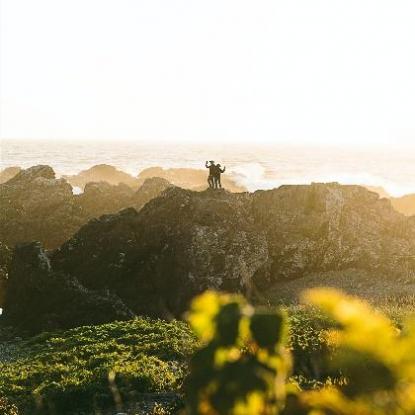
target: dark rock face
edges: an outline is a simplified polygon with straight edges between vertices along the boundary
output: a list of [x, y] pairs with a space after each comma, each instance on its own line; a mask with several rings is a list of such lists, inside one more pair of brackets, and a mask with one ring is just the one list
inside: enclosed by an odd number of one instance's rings
[[19, 245], [15, 249], [11, 266], [5, 301], [5, 318], [28, 331], [35, 332], [60, 328], [69, 328], [81, 325], [98, 324], [116, 320], [131, 319], [134, 315], [116, 296], [86, 289], [74, 278], [52, 271], [49, 259], [38, 242]]
[[105, 182], [89, 183], [85, 186], [85, 192], [79, 195], [73, 195], [71, 185], [64, 179], [56, 179], [53, 169], [48, 166], [35, 166], [19, 173], [13, 178], [0, 186], [0, 239], [10, 246], [22, 242], [36, 240], [41, 241], [47, 249], [56, 248], [69, 238], [84, 224], [89, 220], [103, 214], [112, 213], [131, 206], [139, 209], [147, 202], [168, 187], [169, 183], [162, 179], [149, 179], [135, 192], [126, 184], [112, 185]]
[[84, 189], [87, 184], [91, 182], [105, 182], [112, 185], [124, 184], [136, 190], [139, 186], [138, 180], [132, 176], [109, 165], [101, 164], [80, 172], [77, 175], [65, 176], [64, 177], [71, 185], [79, 188]]
[[284, 186], [277, 190], [254, 193], [253, 212], [257, 226], [266, 232], [272, 262], [271, 275], [273, 279], [295, 278], [304, 276], [308, 273], [357, 268], [394, 275], [399, 271], [400, 258], [404, 255], [415, 254], [415, 242], [411, 235], [412, 226], [407, 219], [393, 209], [389, 200], [379, 199], [378, 195], [359, 186], [343, 186], [336, 184], [314, 184], [310, 186]]
[[279, 189], [248, 194], [233, 194], [222, 191], [193, 192], [173, 187], [147, 204], [139, 213], [131, 209], [95, 220], [85, 226], [70, 240], [53, 254], [52, 263], [57, 270], [77, 277], [82, 284], [91, 289], [112, 289], [137, 313], [156, 315], [179, 315], [193, 295], [208, 288], [248, 293], [267, 290], [274, 282], [300, 278], [312, 273], [356, 269], [375, 274], [386, 274], [392, 277], [404, 272], [404, 257], [415, 254], [414, 224], [392, 209], [390, 202], [358, 186], [341, 186], [337, 184], [317, 184], [309, 186], [285, 186]]
[[13, 166], [14, 167], [10, 167], [3, 169], [5, 170], [0, 171], [0, 184], [8, 181], [15, 176], [22, 170], [20, 169], [22, 168]]
[[253, 221], [249, 216], [249, 196], [243, 195], [233, 197], [224, 192], [208, 192], [196, 193], [177, 188], [172, 188], [150, 202], [138, 213], [132, 209], [123, 211], [116, 215], [105, 216], [91, 222], [53, 254], [52, 263], [54, 268], [70, 275], [75, 275], [86, 287], [96, 289], [109, 288], [119, 295], [131, 309], [138, 313], [160, 316], [178, 315], [186, 309], [188, 300], [197, 293], [209, 288], [246, 292], [252, 288], [252, 277], [264, 267], [268, 259], [267, 245], [264, 235], [255, 230]]
[[[179, 187], [186, 189], [197, 191], [205, 190], [208, 186], [207, 182], [208, 174], [206, 169], [174, 168], [164, 169], [160, 167], [150, 167], [140, 172], [138, 176], [139, 183], [142, 183], [146, 179], [154, 177], [164, 178], [172, 184]], [[223, 174], [221, 179], [223, 187], [230, 192], [242, 192], [246, 191], [245, 187], [238, 185], [227, 173]]]

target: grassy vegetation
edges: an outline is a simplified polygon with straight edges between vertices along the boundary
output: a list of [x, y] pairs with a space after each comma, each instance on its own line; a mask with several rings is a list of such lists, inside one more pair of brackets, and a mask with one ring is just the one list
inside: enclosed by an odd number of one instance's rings
[[[188, 371], [188, 360], [197, 348], [197, 341], [186, 323], [144, 319], [139, 319], [131, 321], [83, 327], [63, 332], [47, 333], [31, 338], [16, 340], [18, 334], [7, 329], [0, 330], [0, 396], [5, 398], [0, 403], [0, 414], [17, 414], [13, 404], [17, 406], [20, 414], [91, 414], [101, 408], [111, 408], [118, 399], [124, 404], [140, 401], [144, 394], [170, 392], [181, 394], [184, 379]], [[299, 306], [286, 307], [289, 323], [288, 347], [293, 357], [294, 380], [304, 389], [315, 389], [325, 384], [333, 382], [333, 371], [328, 362], [331, 350], [329, 333], [331, 329], [338, 327], [338, 323], [316, 308]], [[413, 304], [401, 304], [397, 303], [383, 305], [382, 310], [391, 317], [397, 326], [401, 326], [402, 321], [413, 308]]]
[[123, 402], [140, 399], [140, 393], [179, 391], [186, 373], [186, 364], [196, 345], [195, 339], [186, 324], [179, 322], [168, 322], [146, 319], [138, 319], [127, 322], [118, 322], [97, 326], [87, 326], [63, 332], [47, 333], [9, 345], [14, 347], [14, 358], [0, 364], [0, 396], [7, 397], [8, 401], [17, 405], [21, 413], [59, 414], [70, 413], [92, 413], [99, 408], [111, 407], [117, 399]]

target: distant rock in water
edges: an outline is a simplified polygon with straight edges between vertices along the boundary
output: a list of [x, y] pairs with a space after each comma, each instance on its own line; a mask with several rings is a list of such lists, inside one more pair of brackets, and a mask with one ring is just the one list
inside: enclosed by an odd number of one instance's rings
[[395, 209], [403, 214], [407, 216], [411, 216], [415, 215], [415, 194], [410, 194], [412, 195], [408, 195], [398, 198], [393, 198], [392, 200], [392, 204]]
[[69, 328], [82, 325], [97, 324], [118, 320], [131, 319], [134, 315], [116, 296], [103, 292], [92, 291], [85, 288], [73, 277], [54, 272], [51, 268], [49, 259], [38, 242], [19, 245], [15, 249], [11, 266], [5, 299], [4, 318], [21, 328], [34, 333], [44, 330], [52, 330], [60, 328]]
[[18, 174], [21, 170], [21, 168], [20, 167], [16, 167], [12, 166], [14, 167], [10, 167], [3, 169], [5, 170], [0, 171], [0, 184], [6, 182]]
[[[198, 191], [206, 190], [207, 186], [207, 180], [208, 174], [206, 169], [178, 168], [170, 168], [166, 169], [159, 167], [150, 167], [140, 172], [138, 176], [139, 183], [142, 183], [146, 178], [157, 177], [164, 178], [174, 185], [186, 189]], [[237, 184], [232, 177], [226, 173], [221, 176], [222, 185], [225, 189], [231, 192], [243, 192], [247, 189]]]
[[63, 177], [72, 185], [79, 188], [84, 189], [87, 183], [94, 182], [105, 182], [112, 185], [124, 184], [136, 190], [139, 186], [138, 180], [132, 176], [112, 166], [104, 164], [96, 165], [86, 170], [84, 170], [75, 175], [68, 175]]
[[20, 242], [38, 240], [42, 242], [47, 249], [56, 248], [69, 238], [84, 224], [91, 219], [108, 213], [112, 213], [128, 207], [139, 209], [152, 198], [171, 185], [163, 179], [148, 179], [136, 192], [124, 184], [113, 185], [103, 182], [86, 184], [84, 192], [78, 195], [73, 194], [71, 185], [64, 179], [56, 179], [54, 171], [51, 167], [40, 165], [21, 171], [6, 183], [0, 185], [0, 240], [10, 246]]

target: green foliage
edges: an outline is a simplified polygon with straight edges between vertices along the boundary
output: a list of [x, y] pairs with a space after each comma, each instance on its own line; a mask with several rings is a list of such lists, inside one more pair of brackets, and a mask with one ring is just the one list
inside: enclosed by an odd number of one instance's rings
[[284, 382], [290, 367], [290, 359], [283, 346], [285, 321], [285, 315], [279, 312], [256, 312], [239, 296], [218, 295], [211, 292], [207, 292], [194, 300], [188, 318], [193, 328], [204, 344], [195, 354], [191, 362], [191, 372], [186, 383], [189, 414], [265, 414], [277, 412], [286, 390]]
[[30, 339], [19, 342], [17, 355], [11, 361], [0, 363], [0, 396], [5, 396], [24, 413], [54, 414], [75, 413], [95, 410], [113, 405], [118, 402], [124, 403], [139, 399], [139, 393], [179, 391], [186, 373], [186, 362], [196, 346], [194, 337], [186, 324], [179, 322], [168, 322], [146, 319], [137, 319], [127, 322], [118, 322], [97, 326], [86, 326], [64, 332], [45, 333]]
[[[326, 316], [314, 319], [305, 335], [298, 330], [298, 325], [306, 327], [305, 322], [311, 315], [291, 315], [291, 341], [285, 344], [286, 323], [284, 315], [277, 311], [269, 313], [255, 312], [241, 297], [207, 293], [196, 299], [189, 314], [189, 322], [202, 341], [202, 346], [193, 358], [186, 388], [189, 414], [229, 414], [338, 415], [402, 415], [415, 413], [415, 322], [407, 321], [402, 332], [386, 317], [363, 302], [329, 289], [317, 289], [306, 292], [305, 301], [313, 307], [312, 312]], [[327, 376], [323, 383], [317, 382], [313, 390], [305, 390], [295, 386], [290, 376], [290, 360], [287, 349], [301, 357], [301, 352], [317, 351], [325, 356], [323, 366]], [[307, 384], [307, 378], [297, 374], [300, 384]], [[224, 335], [227, 327], [229, 335]]]
[[5, 399], [4, 398], [0, 398], [0, 414], [3, 415], [19, 415], [18, 411], [16, 406], [10, 403]]

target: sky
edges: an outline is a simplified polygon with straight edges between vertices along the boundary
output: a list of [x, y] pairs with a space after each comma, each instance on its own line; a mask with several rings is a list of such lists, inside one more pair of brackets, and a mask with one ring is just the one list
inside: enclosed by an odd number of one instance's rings
[[1, 0], [1, 38], [0, 87], [1, 95], [0, 132], [2, 138], [83, 140], [88, 139], [212, 143], [273, 143], [407, 146], [415, 143], [415, 2], [411, 0], [250, 0]]

